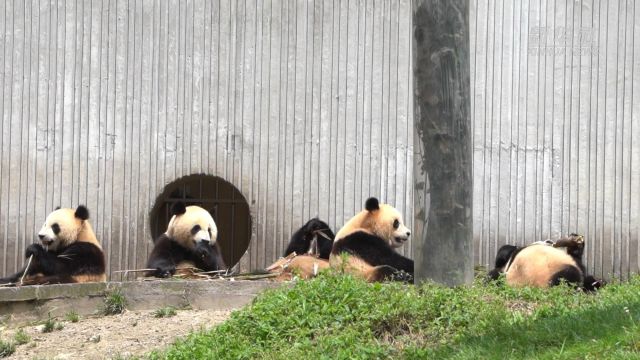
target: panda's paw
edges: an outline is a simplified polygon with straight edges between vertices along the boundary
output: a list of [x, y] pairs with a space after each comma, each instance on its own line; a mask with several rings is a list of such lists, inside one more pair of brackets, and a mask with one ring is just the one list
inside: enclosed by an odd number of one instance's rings
[[406, 283], [412, 283], [414, 282], [414, 278], [412, 274], [404, 271], [405, 270], [400, 270], [393, 274], [392, 280], [394, 281], [398, 281]]
[[25, 252], [25, 257], [28, 258], [32, 256], [35, 258], [39, 256], [41, 254], [46, 251], [40, 244], [35, 243], [33, 244], [32, 244], [28, 247], [27, 248]]
[[176, 266], [164, 266], [156, 269], [154, 276], [160, 278], [166, 278], [171, 277], [175, 274], [176, 270]]
[[202, 244], [197, 246], [195, 251], [198, 256], [198, 257], [202, 258], [206, 257], [211, 253], [212, 249], [210, 245], [209, 245]]

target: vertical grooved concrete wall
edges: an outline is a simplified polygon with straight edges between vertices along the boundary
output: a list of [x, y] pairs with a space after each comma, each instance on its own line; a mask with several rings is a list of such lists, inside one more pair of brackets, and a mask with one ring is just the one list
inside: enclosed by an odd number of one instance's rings
[[[235, 185], [247, 199], [253, 216], [253, 238], [243, 265], [258, 268], [280, 256], [291, 231], [316, 214], [336, 228], [359, 209], [370, 194], [396, 205], [413, 225], [413, 100], [411, 54], [412, 21], [410, 0], [92, 0], [7, 0], [0, 3], [0, 273], [12, 272], [23, 263], [24, 247], [33, 241], [47, 213], [57, 206], [88, 204], [93, 224], [108, 253], [110, 270], [142, 268], [151, 245], [148, 214], [163, 186], [184, 175], [201, 172], [219, 176]], [[498, 247], [505, 242], [521, 244], [574, 231], [587, 235], [587, 266], [598, 275], [626, 276], [639, 270], [640, 145], [640, 101], [640, 14], [640, 5], [633, 1], [470, 0], [471, 109], [473, 126], [475, 260], [479, 264], [490, 265]]]
[[253, 238], [243, 264], [246, 268], [262, 268], [281, 255], [292, 232], [310, 218], [318, 215], [337, 229], [372, 196], [396, 205], [411, 223], [413, 148], [410, 51], [411, 43], [410, 0], [333, 0], [197, 0], [193, 1], [137, 0], [10, 0], [0, 2], [0, 255], [0, 274], [11, 272], [23, 264], [24, 248], [31, 243], [48, 213], [57, 206], [88, 205], [92, 215], [92, 223], [108, 255], [109, 270], [143, 268], [151, 245], [148, 216], [156, 197], [168, 183], [184, 175], [199, 173], [215, 174], [235, 185], [248, 200], [253, 218]]
[[476, 262], [491, 265], [498, 247], [507, 242], [521, 244], [575, 232], [586, 235], [586, 266], [597, 275], [625, 277], [639, 269], [640, 178], [640, 110], [640, 3], [632, 0], [610, 1], [585, 0], [579, 1], [502, 1], [470, 0], [471, 65], [472, 93], [471, 103], [474, 126], [474, 231], [476, 242]]

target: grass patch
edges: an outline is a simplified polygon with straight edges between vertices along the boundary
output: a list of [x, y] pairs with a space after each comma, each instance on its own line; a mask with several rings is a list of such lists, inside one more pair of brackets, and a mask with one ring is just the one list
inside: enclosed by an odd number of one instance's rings
[[116, 291], [110, 293], [105, 297], [104, 304], [103, 313], [106, 315], [113, 315], [120, 314], [125, 311], [126, 305], [126, 300], [124, 296], [120, 291], [116, 290]]
[[13, 342], [9, 342], [0, 340], [0, 358], [2, 358], [7, 357], [11, 355], [15, 352], [16, 348], [15, 344]]
[[154, 317], [159, 318], [171, 317], [177, 315], [177, 312], [175, 307], [171, 306], [167, 306], [156, 310], [153, 314], [154, 314]]
[[449, 288], [433, 284], [418, 286], [395, 284], [369, 284], [349, 276], [323, 274], [316, 279], [298, 282], [294, 287], [271, 290], [259, 296], [252, 305], [234, 313], [228, 321], [213, 329], [194, 333], [163, 351], [150, 354], [151, 359], [189, 359], [193, 358], [246, 359], [342, 358], [359, 359], [377, 358], [434, 359], [492, 359], [515, 358], [540, 359], [620, 359], [640, 359], [640, 277], [635, 277], [627, 283], [612, 283], [596, 294], [584, 294], [567, 287], [556, 287], [551, 289], [511, 288], [493, 284], [485, 285], [478, 281], [471, 286]]
[[59, 322], [55, 321], [55, 319], [51, 317], [51, 315], [49, 312], [48, 319], [43, 323], [43, 327], [41, 331], [43, 333], [49, 333], [54, 331], [55, 330], [61, 330], [64, 328], [64, 324], [63, 324]]
[[78, 313], [77, 312], [72, 310], [73, 311], [69, 311], [65, 316], [65, 319], [70, 322], [75, 323], [77, 323], [78, 322], [80, 318]]
[[22, 329], [21, 329], [14, 334], [14, 341], [16, 345], [23, 345], [29, 343], [31, 340], [30, 336]]

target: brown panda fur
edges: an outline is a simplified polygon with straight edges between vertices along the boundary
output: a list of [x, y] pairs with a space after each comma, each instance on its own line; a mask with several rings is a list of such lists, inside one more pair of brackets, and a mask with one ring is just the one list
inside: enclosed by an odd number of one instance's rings
[[586, 269], [582, 262], [584, 247], [584, 237], [577, 234], [572, 234], [555, 242], [540, 242], [524, 247], [509, 245], [502, 246], [497, 253], [494, 269], [488, 273], [488, 280], [495, 280], [499, 278], [500, 274], [505, 273], [505, 284], [516, 287], [530, 286], [544, 288], [557, 285], [563, 281], [573, 284], [586, 291], [594, 291], [604, 285], [604, 281], [596, 279], [586, 273]]
[[319, 272], [330, 267], [329, 262], [326, 260], [309, 255], [301, 255], [291, 258], [282, 258], [267, 268], [267, 272], [279, 274], [275, 279], [277, 281], [287, 281], [291, 280], [295, 277], [302, 279], [309, 279], [317, 276]]

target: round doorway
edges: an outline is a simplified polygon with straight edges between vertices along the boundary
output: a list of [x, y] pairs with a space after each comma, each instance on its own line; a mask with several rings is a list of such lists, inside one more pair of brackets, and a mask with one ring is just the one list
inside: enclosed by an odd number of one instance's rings
[[205, 209], [212, 215], [218, 228], [218, 242], [221, 248], [224, 261], [229, 268], [233, 267], [240, 259], [247, 250], [251, 236], [251, 218], [249, 206], [243, 195], [234, 185], [219, 177], [202, 174], [195, 174], [180, 178], [167, 185], [161, 194], [157, 197], [150, 214], [150, 227], [153, 239], [164, 233], [171, 218], [170, 211], [173, 204], [180, 201], [188, 205], [196, 205]]

